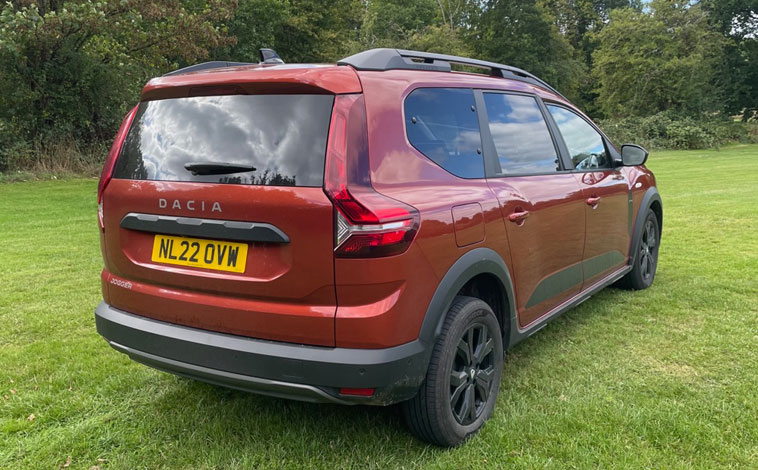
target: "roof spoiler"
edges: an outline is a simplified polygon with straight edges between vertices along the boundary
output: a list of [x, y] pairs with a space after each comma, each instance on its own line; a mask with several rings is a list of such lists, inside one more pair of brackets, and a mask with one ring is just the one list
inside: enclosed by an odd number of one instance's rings
[[227, 67], [258, 65], [262, 64], [267, 65], [276, 65], [285, 63], [273, 49], [267, 48], [260, 48], [259, 51], [260, 57], [260, 61], [258, 64], [241, 62], [219, 61], [212, 61], [196, 64], [169, 72], [162, 76], [168, 76], [179, 75], [188, 73]]
[[398, 49], [379, 48], [358, 53], [338, 61], [338, 65], [349, 65], [358, 70], [379, 71], [398, 69], [448, 72], [452, 71], [451, 64], [455, 64], [489, 69], [491, 75], [525, 82], [543, 87], [566, 100], [563, 95], [543, 80], [528, 72], [512, 66], [474, 59], [450, 55]]

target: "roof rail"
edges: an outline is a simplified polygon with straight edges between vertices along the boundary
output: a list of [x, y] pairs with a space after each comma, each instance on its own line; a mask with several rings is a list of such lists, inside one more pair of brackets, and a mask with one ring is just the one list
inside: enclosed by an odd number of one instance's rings
[[540, 86], [566, 99], [563, 95], [543, 80], [532, 74], [516, 67], [485, 61], [457, 56], [399, 49], [378, 48], [358, 53], [338, 61], [338, 65], [349, 65], [358, 70], [382, 71], [396, 69], [437, 71], [448, 72], [452, 71], [451, 64], [456, 64], [489, 69], [492, 75], [521, 81]]
[[[184, 74], [186, 73], [219, 68], [237, 66], [258, 65], [253, 63], [221, 61], [211, 61], [193, 65], [172, 71], [165, 74], [162, 76], [168, 76]], [[259, 64], [272, 65], [284, 64], [285, 63], [273, 49], [265, 48], [259, 48], [260, 60]]]

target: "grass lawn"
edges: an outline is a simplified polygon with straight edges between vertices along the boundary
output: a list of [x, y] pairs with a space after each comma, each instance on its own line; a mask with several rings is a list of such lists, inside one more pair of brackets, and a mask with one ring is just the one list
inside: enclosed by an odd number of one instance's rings
[[671, 469], [758, 468], [758, 147], [744, 145], [713, 151], [654, 152], [648, 166], [656, 172], [665, 212], [659, 271], [653, 288], [639, 293], [608, 288], [521, 344], [507, 356], [501, 390], [494, 416], [480, 434], [456, 450], [444, 450], [424, 445], [407, 433], [397, 409], [305, 404], [247, 394], [185, 380], [144, 367], [111, 349], [95, 332], [93, 310], [100, 299], [99, 275], [101, 264], [96, 225], [95, 180], [87, 179], [0, 184], [0, 469], [72, 468], [130, 469], [141, 468], [513, 468], [662, 468]]

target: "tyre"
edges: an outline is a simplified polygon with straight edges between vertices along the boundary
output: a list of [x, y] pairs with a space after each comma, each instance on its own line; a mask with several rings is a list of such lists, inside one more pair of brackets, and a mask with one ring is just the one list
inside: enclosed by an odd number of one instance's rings
[[435, 343], [426, 377], [416, 396], [403, 404], [403, 412], [408, 426], [415, 435], [426, 442], [441, 446], [457, 446], [479, 430], [492, 413], [499, 389], [503, 363], [503, 348], [501, 328], [490, 306], [477, 298], [457, 296], [450, 308], [440, 335]]
[[660, 232], [658, 220], [655, 214], [652, 210], [648, 210], [638, 242], [638, 250], [634, 259], [634, 263], [631, 271], [619, 281], [619, 286], [628, 289], [639, 290], [648, 288], [654, 281], [657, 265], [660, 241]]

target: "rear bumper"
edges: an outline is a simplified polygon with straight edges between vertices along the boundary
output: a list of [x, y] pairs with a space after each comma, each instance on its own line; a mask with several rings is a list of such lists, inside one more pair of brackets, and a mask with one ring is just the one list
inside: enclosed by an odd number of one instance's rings
[[[160, 370], [226, 387], [285, 398], [315, 402], [385, 405], [409, 399], [415, 394], [425, 375], [428, 362], [428, 350], [419, 340], [387, 349], [356, 349], [317, 347], [255, 339], [181, 326], [139, 316], [116, 309], [103, 302], [94, 310], [97, 330], [113, 348], [130, 356], [133, 360]], [[338, 389], [343, 388], [375, 388], [372, 397], [342, 396]]]

